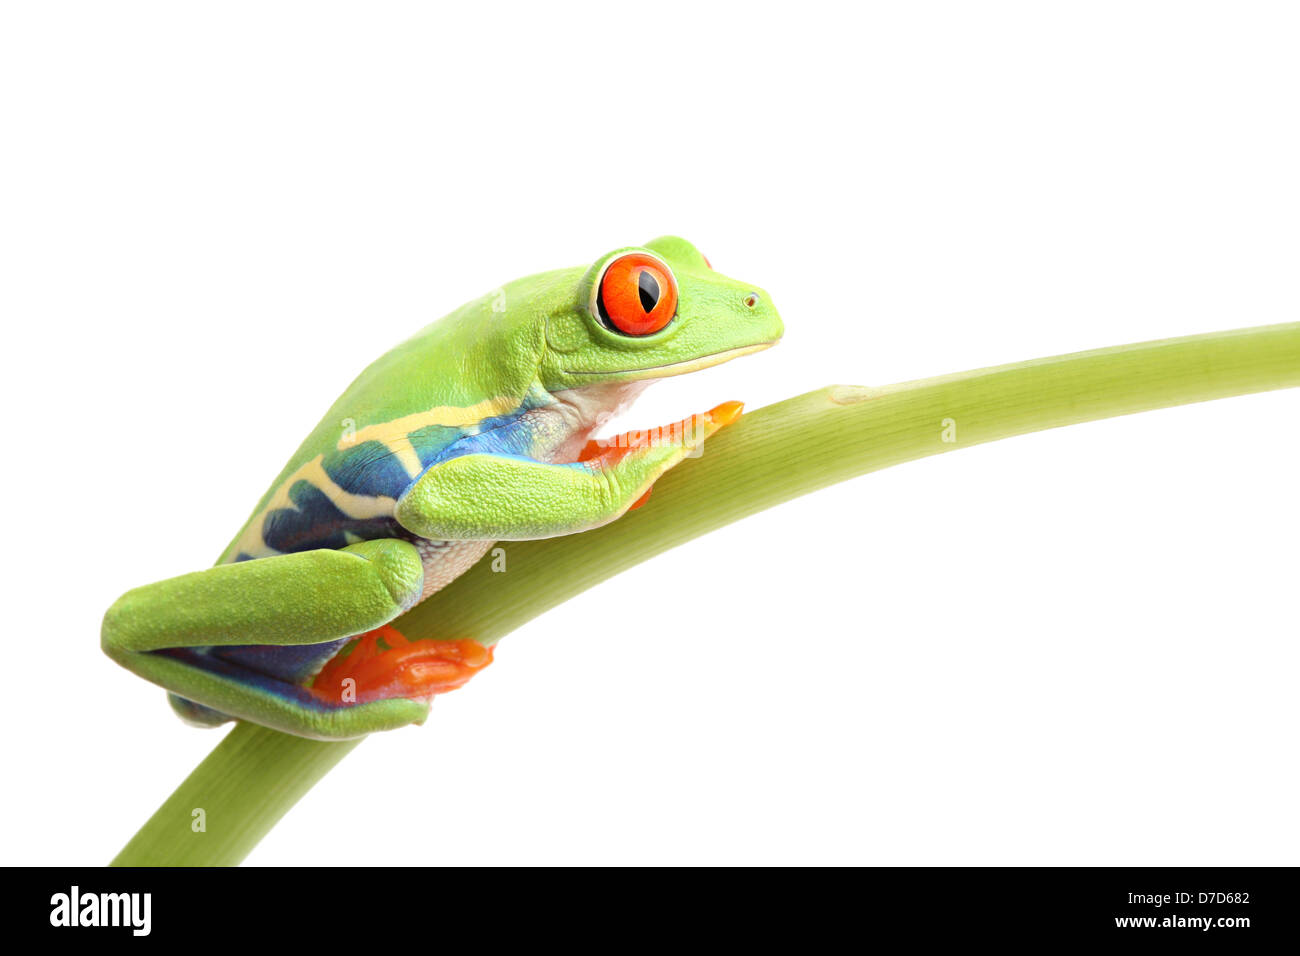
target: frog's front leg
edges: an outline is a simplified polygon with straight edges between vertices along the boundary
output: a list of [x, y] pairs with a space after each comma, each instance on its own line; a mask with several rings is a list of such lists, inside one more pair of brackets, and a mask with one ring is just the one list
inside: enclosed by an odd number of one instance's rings
[[552, 463], [511, 454], [471, 452], [432, 465], [398, 501], [395, 516], [404, 527], [422, 537], [446, 540], [524, 540], [558, 536], [592, 529], [618, 518], [647, 495], [655, 480], [698, 448], [705, 439], [740, 415], [740, 403], [731, 402], [667, 428], [623, 436], [607, 443], [592, 443], [577, 462]]
[[425, 573], [416, 547], [407, 541], [380, 538], [336, 550], [314, 550], [222, 565], [128, 591], [108, 611], [103, 622], [102, 643], [107, 654], [125, 667], [183, 697], [223, 713], [296, 734], [327, 739], [350, 737], [423, 720], [428, 705], [401, 698], [347, 706], [332, 706], [302, 687], [245, 673], [225, 673], [199, 665], [188, 648], [239, 645], [304, 645], [325, 643], [363, 633], [387, 623], [419, 600]]

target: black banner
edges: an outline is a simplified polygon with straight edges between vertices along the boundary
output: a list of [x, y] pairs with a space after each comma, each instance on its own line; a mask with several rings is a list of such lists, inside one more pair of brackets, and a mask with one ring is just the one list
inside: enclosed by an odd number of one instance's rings
[[636, 942], [680, 946], [686, 933], [695, 942], [737, 945], [748, 939], [770, 942], [791, 933], [806, 943], [851, 935], [854, 940], [912, 939], [966, 941], [1167, 941], [1177, 945], [1203, 940], [1226, 946], [1285, 942], [1297, 937], [1294, 869], [1143, 869], [1007, 868], [676, 871], [609, 871], [595, 879], [581, 870], [541, 878], [537, 872], [502, 873], [350, 868], [285, 870], [251, 868], [235, 870], [32, 870], [17, 876], [8, 895], [9, 925], [92, 943], [109, 936], [129, 945], [150, 940], [248, 943], [328, 941], [352, 949], [375, 943], [447, 944], [450, 936], [490, 934], [499, 922], [553, 936], [549, 945], [596, 931], [605, 948]]

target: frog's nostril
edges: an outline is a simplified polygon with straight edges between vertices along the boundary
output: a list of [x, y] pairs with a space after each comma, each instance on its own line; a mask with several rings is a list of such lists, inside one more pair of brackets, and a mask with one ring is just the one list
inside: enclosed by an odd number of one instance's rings
[[752, 309], [758, 305], [760, 301], [759, 293], [751, 292], [744, 298], [743, 303], [747, 308]]

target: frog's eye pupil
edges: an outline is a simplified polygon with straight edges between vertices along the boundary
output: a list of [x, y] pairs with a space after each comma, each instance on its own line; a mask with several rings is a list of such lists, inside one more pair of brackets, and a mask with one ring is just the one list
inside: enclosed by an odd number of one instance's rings
[[638, 289], [641, 306], [647, 314], [651, 313], [658, 302], [660, 295], [659, 285], [654, 276], [648, 270], [641, 270], [638, 279]]
[[660, 331], [670, 323], [676, 314], [678, 293], [675, 278], [666, 264], [655, 256], [642, 253], [628, 253], [611, 261], [606, 267], [595, 289], [593, 311], [607, 328], [627, 336], [645, 336]]

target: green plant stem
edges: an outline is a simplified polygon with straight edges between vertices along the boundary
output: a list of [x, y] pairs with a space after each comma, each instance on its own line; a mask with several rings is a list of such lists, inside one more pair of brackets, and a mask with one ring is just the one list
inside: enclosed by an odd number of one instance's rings
[[[359, 743], [360, 739], [338, 742], [312, 741], [240, 721], [150, 818], [112, 862], [111, 866], [237, 866], [290, 808]], [[201, 809], [203, 829], [197, 831], [195, 811]]]
[[[504, 544], [507, 573], [493, 573], [490, 557], [394, 623], [409, 638], [474, 638], [489, 644], [574, 595], [659, 553], [746, 516], [836, 482], [907, 461], [1030, 432], [1160, 408], [1300, 385], [1300, 322], [1101, 349], [876, 388], [832, 386], [756, 410], [710, 439], [703, 457], [686, 461], [659, 480], [647, 505], [598, 530], [561, 538]], [[114, 862], [235, 863], [352, 744], [322, 744], [241, 725], [203, 762]], [[217, 835], [211, 822], [205, 843], [188, 842], [190, 807], [219, 805], [213, 795], [220, 795], [229, 830]], [[222, 774], [239, 779], [235, 787]]]

